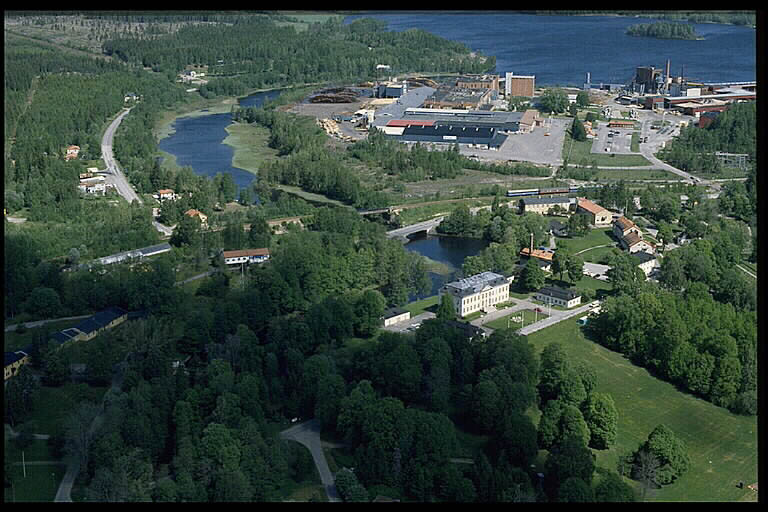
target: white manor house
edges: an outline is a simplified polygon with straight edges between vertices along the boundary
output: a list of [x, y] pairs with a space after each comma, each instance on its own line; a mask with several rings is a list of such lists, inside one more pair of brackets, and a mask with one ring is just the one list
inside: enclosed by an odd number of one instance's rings
[[463, 317], [477, 311], [486, 310], [490, 307], [509, 300], [509, 286], [514, 277], [507, 278], [499, 274], [487, 271], [445, 284], [439, 291], [440, 301], [445, 294], [451, 296], [457, 315]]

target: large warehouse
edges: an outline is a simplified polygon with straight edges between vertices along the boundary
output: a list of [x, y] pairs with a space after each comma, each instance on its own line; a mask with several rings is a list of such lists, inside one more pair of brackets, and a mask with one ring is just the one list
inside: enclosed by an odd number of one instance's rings
[[433, 121], [440, 124], [450, 124], [454, 126], [481, 127], [494, 128], [498, 131], [512, 133], [517, 132], [520, 128], [520, 123], [523, 116], [523, 112], [489, 111], [477, 111], [462, 109], [442, 109], [406, 108], [401, 121], [407, 122], [416, 121]]
[[[422, 122], [404, 123], [400, 120], [396, 120], [393, 125], [389, 125], [379, 128], [387, 135], [401, 142], [451, 144], [466, 144], [482, 148], [497, 149], [503, 144], [507, 136], [501, 133], [492, 127], [479, 127], [453, 125], [449, 123]], [[401, 124], [406, 126], [397, 126]]]

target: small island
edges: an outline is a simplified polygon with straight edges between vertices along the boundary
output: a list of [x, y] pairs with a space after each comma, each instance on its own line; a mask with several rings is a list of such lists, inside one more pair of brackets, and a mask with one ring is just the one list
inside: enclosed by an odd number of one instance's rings
[[650, 37], [665, 39], [676, 39], [693, 40], [702, 39], [695, 31], [693, 25], [689, 24], [664, 22], [658, 22], [647, 24], [637, 24], [628, 27], [626, 33], [631, 36]]

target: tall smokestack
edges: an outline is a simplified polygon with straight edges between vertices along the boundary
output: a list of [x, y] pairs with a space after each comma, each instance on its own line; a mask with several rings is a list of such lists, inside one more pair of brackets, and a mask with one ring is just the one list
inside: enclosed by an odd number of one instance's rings
[[533, 234], [531, 231], [530, 236], [530, 254], [532, 257], [533, 249], [533, 245], [534, 247], [533, 240]]
[[667, 59], [666, 66], [665, 88], [665, 90], [667, 89], [668, 85], [670, 82], [670, 59]]

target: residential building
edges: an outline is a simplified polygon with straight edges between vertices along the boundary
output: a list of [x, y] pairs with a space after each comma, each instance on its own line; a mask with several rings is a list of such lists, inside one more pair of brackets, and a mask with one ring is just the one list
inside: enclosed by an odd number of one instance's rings
[[20, 371], [21, 367], [29, 363], [30, 359], [29, 355], [23, 351], [17, 351], [13, 352], [5, 352], [4, 357], [5, 361], [4, 366], [4, 381], [5, 381], [14, 376]]
[[543, 215], [548, 214], [557, 206], [558, 206], [567, 211], [569, 210], [572, 202], [571, 198], [565, 197], [526, 197], [519, 200], [522, 208], [522, 213], [535, 213]]
[[568, 231], [566, 225], [556, 220], [551, 220], [549, 224], [549, 229], [551, 234], [557, 236], [566, 236]]
[[51, 335], [51, 339], [56, 342], [60, 345], [63, 345], [72, 341], [77, 341], [85, 339], [85, 334], [77, 328], [69, 328], [55, 333]]
[[521, 250], [519, 254], [524, 261], [521, 261], [524, 265], [531, 256], [536, 261], [543, 270], [550, 272], [554, 254], [553, 252], [536, 249], [531, 249], [527, 247]]
[[83, 334], [79, 338], [87, 341], [93, 338], [105, 330], [110, 329], [120, 324], [126, 320], [128, 316], [128, 312], [118, 307], [113, 306], [97, 313], [86, 319], [75, 327]]
[[655, 251], [655, 245], [647, 240], [643, 240], [641, 235], [633, 231], [629, 233], [620, 239], [620, 244], [622, 248], [628, 250], [630, 254], [640, 251], [647, 252], [653, 254]]
[[640, 251], [633, 253], [633, 257], [637, 263], [637, 265], [644, 273], [646, 277], [650, 275], [655, 268], [659, 267], [658, 261], [655, 255], [649, 253], [644, 251]]
[[161, 202], [165, 200], [174, 200], [178, 198], [178, 196], [173, 189], [159, 189], [156, 194], [153, 194], [153, 197]]
[[534, 298], [548, 304], [570, 308], [580, 304], [581, 302], [581, 295], [570, 289], [564, 289], [557, 286], [546, 286], [537, 291], [534, 295]]
[[65, 160], [69, 161], [77, 158], [80, 150], [81, 148], [75, 145], [71, 145], [66, 149]]
[[383, 323], [385, 327], [405, 321], [410, 319], [410, 312], [402, 308], [394, 307], [395, 308], [390, 308], [385, 311], [382, 317]]
[[484, 272], [448, 283], [439, 290], [439, 297], [441, 301], [444, 294], [451, 297], [457, 315], [463, 317], [476, 311], [487, 310], [496, 304], [505, 302], [509, 300], [509, 285], [512, 279], [493, 272]]
[[226, 264], [230, 265], [249, 264], [262, 263], [266, 261], [270, 258], [270, 253], [268, 248], [259, 248], [255, 249], [251, 249], [227, 251], [222, 252]]
[[[106, 178], [103, 176], [90, 176], [79, 179], [78, 189], [83, 192], [89, 194], [99, 194], [104, 195], [106, 191]], [[90, 174], [89, 172], [84, 174]]]
[[207, 227], [207, 215], [203, 214], [203, 213], [196, 209], [190, 209], [185, 212], [185, 215], [193, 218], [197, 218], [200, 222], [202, 227]]
[[634, 222], [627, 218], [622, 216], [613, 221], [613, 232], [614, 236], [618, 239], [622, 238], [631, 232], [634, 232], [641, 236], [641, 230]]
[[587, 215], [590, 220], [590, 224], [600, 227], [610, 225], [612, 221], [612, 214], [607, 209], [585, 198], [578, 198], [577, 205], [577, 213], [582, 213]]

